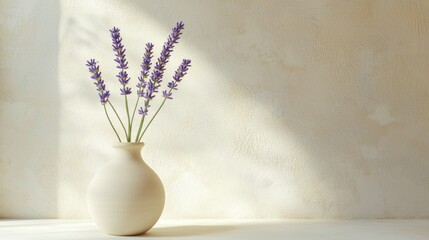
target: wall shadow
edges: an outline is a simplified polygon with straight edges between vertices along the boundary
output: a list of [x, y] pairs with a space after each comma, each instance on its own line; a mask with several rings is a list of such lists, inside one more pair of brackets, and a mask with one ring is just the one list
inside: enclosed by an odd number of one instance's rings
[[[228, 157], [228, 169], [216, 170], [231, 173], [227, 178], [239, 193], [241, 205], [254, 212], [253, 216], [263, 217], [265, 212], [270, 212], [273, 217], [359, 217], [428, 216], [429, 212], [418, 211], [416, 206], [424, 207], [429, 198], [426, 171], [429, 167], [426, 137], [429, 133], [429, 116], [420, 106], [428, 104], [429, 98], [425, 91], [429, 86], [425, 78], [429, 73], [423, 62], [428, 63], [427, 49], [414, 50], [424, 36], [429, 36], [428, 31], [412, 27], [404, 20], [428, 6], [405, 8], [403, 15], [392, 22], [375, 16], [394, 16], [395, 9], [402, 7], [393, 2], [381, 10], [370, 4], [345, 2], [337, 6], [321, 3], [312, 4], [281, 1], [266, 3], [262, 1], [233, 1], [222, 4], [212, 1], [166, 6], [157, 3], [134, 1], [128, 3], [169, 30], [177, 19], [188, 23], [184, 39], [224, 78], [206, 78], [210, 81], [200, 80], [206, 88], [185, 89], [186, 100], [200, 99], [199, 115], [222, 114], [228, 110], [228, 123], [217, 121], [222, 118], [205, 119], [207, 128], [195, 131], [208, 132], [215, 126], [230, 134], [221, 136], [234, 141], [234, 155]], [[211, 100], [198, 93], [215, 86], [223, 90], [218, 98], [230, 99], [230, 105], [217, 110]], [[239, 129], [243, 120], [258, 123], [259, 128]], [[245, 180], [262, 192], [256, 192], [238, 183]], [[388, 47], [395, 44], [395, 38], [403, 40], [402, 50]], [[170, 107], [171, 116], [182, 116], [191, 112], [183, 113]], [[235, 159], [246, 159], [246, 165], [234, 164]], [[210, 145], [221, 153], [227, 146]], [[427, 25], [427, 19], [414, 19], [419, 24]], [[190, 170], [198, 177], [202, 169], [195, 168]], [[347, 16], [366, 16], [354, 19]], [[202, 186], [210, 186], [209, 182], [203, 182]], [[203, 137], [194, 142], [205, 142]], [[402, 210], [394, 206], [405, 206]], [[395, 30], [398, 25], [402, 32]]]

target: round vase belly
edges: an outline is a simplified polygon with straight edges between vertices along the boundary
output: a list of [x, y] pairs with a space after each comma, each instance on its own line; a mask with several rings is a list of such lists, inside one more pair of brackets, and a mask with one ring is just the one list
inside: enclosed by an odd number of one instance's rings
[[89, 211], [95, 222], [102, 230], [111, 235], [138, 235], [144, 233], [153, 227], [158, 220], [163, 210], [165, 200], [164, 189], [162, 183], [156, 174], [143, 160], [141, 156], [141, 149], [144, 143], [119, 143], [114, 146], [116, 153], [108, 164], [101, 168], [90, 183], [87, 196]]

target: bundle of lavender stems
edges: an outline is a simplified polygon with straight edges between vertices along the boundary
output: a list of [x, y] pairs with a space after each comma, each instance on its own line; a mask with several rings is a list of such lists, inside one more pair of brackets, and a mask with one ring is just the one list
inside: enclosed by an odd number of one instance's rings
[[[149, 127], [167, 100], [172, 99], [173, 90], [178, 90], [178, 85], [186, 74], [190, 66], [191, 60], [184, 59], [174, 74], [171, 81], [167, 85], [167, 89], [162, 92], [163, 101], [155, 112], [150, 118], [145, 126], [145, 121], [149, 116], [149, 110], [151, 101], [155, 98], [163, 81], [163, 76], [168, 62], [174, 47], [178, 42], [184, 28], [183, 22], [178, 22], [164, 44], [160, 55], [151, 72], [154, 45], [147, 42], [141, 66], [141, 70], [136, 87], [136, 100], [133, 108], [130, 109], [128, 95], [132, 95], [132, 88], [128, 86], [130, 79], [127, 72], [128, 66], [128, 62], [126, 58], [126, 50], [123, 45], [120, 30], [119, 28], [113, 27], [110, 31], [112, 39], [112, 46], [115, 53], [115, 61], [120, 72], [116, 76], [121, 86], [120, 90], [120, 94], [124, 96], [127, 122], [124, 122], [109, 99], [110, 94], [101, 75], [100, 67], [95, 59], [88, 60], [86, 66], [87, 66], [95, 85], [107, 118], [119, 142], [123, 142], [110, 117], [108, 110], [109, 106], [117, 118], [124, 132], [125, 136], [126, 142], [140, 142]], [[138, 129], [134, 137], [132, 134], [132, 128], [136, 115], [136, 111], [140, 116]]]

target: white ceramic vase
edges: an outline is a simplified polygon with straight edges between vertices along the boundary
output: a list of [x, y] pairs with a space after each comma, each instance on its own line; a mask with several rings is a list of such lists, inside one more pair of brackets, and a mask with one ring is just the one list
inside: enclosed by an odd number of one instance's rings
[[87, 199], [90, 213], [98, 227], [108, 234], [113, 235], [139, 235], [144, 233], [153, 227], [158, 220], [164, 208], [165, 197], [163, 185], [156, 173], [144, 162], [141, 156], [141, 150], [144, 144], [142, 143], [118, 143], [114, 145], [116, 154], [111, 156], [110, 162], [100, 169], [91, 182], [88, 189]]

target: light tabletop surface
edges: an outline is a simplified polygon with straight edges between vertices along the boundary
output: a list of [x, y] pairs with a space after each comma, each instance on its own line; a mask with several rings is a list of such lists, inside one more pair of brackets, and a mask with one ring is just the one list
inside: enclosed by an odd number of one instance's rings
[[144, 235], [127, 237], [112, 236], [106, 235], [99, 230], [91, 220], [60, 220], [50, 219], [48, 220], [0, 220], [0, 240], [15, 240], [19, 239], [48, 240], [86, 239], [90, 240], [113, 239], [236, 239], [259, 239], [318, 240], [327, 239], [332, 240], [339, 239], [368, 240], [387, 239], [391, 240], [402, 239], [406, 240], [420, 239], [429, 240], [429, 220], [223, 220], [219, 219], [189, 220], [160, 220], [155, 227]]

